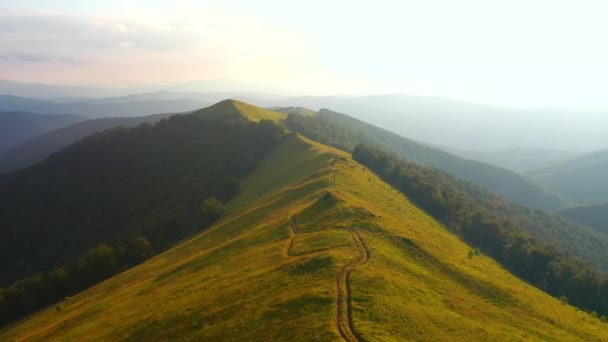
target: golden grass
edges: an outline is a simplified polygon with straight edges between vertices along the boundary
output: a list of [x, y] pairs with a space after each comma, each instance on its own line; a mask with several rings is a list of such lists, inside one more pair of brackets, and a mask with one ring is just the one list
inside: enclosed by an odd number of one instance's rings
[[[542, 340], [567, 341], [608, 341], [608, 325], [551, 297], [511, 275], [485, 255], [468, 259], [469, 247], [412, 204], [407, 199], [343, 153], [297, 136], [292, 136], [284, 141], [243, 183], [243, 192], [228, 205], [229, 215], [206, 231], [137, 267], [125, 272], [63, 302], [64, 310], [59, 312], [50, 307], [1, 330], [0, 340], [68, 341], [108, 340], [270, 341], [274, 340], [329, 341], [341, 340], [336, 325], [336, 276], [342, 267], [356, 259], [358, 253], [347, 227], [357, 231], [369, 249], [371, 258], [365, 264], [353, 269], [350, 275], [354, 329], [367, 341], [429, 340], [504, 341]], [[287, 249], [292, 237], [288, 217], [298, 212], [298, 233], [288, 254]], [[335, 159], [336, 188], [330, 188], [330, 159]]]

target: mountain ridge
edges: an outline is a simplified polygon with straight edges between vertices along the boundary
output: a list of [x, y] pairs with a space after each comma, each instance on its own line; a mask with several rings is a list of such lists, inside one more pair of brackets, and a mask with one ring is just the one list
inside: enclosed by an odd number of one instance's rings
[[[385, 340], [458, 338], [471, 340], [506, 339], [541, 339], [600, 340], [608, 337], [601, 323], [585, 313], [568, 306], [511, 276], [486, 256], [466, 257], [470, 248], [413, 205], [408, 200], [344, 153], [293, 134], [262, 161], [258, 168], [243, 181], [243, 192], [227, 204], [228, 215], [205, 231], [147, 262], [62, 302], [62, 309], [48, 308], [0, 331], [2, 338], [34, 340], [89, 337], [126, 340], [158, 339], [211, 340], [234, 338], [245, 340], [289, 339], [294, 340], [339, 340], [337, 273], [361, 257], [348, 229], [356, 231], [369, 249], [369, 258], [365, 264], [352, 270], [349, 279], [352, 327], [361, 340]], [[290, 230], [290, 219], [296, 213], [297, 235]]]

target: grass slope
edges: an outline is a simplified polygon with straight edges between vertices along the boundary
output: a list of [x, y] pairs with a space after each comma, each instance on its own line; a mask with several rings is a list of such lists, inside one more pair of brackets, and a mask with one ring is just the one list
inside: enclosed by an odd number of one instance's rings
[[[283, 141], [243, 183], [243, 192], [228, 204], [229, 215], [208, 230], [135, 268], [123, 273], [65, 301], [0, 330], [0, 340], [170, 340], [203, 340], [268, 341], [272, 340], [333, 341], [343, 339], [339, 329], [341, 305], [348, 305], [346, 325], [350, 325], [355, 339], [375, 341], [390, 340], [545, 340], [600, 341], [608, 339], [608, 329], [600, 321], [557, 300], [515, 278], [490, 259], [483, 256], [468, 258], [469, 247], [412, 204], [402, 195], [340, 151], [292, 135]], [[369, 257], [362, 259], [361, 244], [365, 245]], [[294, 214], [298, 231], [289, 223]], [[339, 281], [347, 281], [347, 294]], [[348, 277], [341, 276], [348, 269]]]

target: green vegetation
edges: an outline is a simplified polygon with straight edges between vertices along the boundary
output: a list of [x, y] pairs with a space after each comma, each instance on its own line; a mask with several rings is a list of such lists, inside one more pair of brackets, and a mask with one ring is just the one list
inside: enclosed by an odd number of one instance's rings
[[[157, 250], [164, 250], [180, 239], [199, 230], [212, 220], [201, 216], [201, 204], [211, 196], [225, 203], [239, 192], [239, 180], [254, 169], [258, 161], [283, 139], [285, 129], [268, 120], [259, 120], [265, 110], [231, 101], [225, 101], [188, 115], [177, 115], [152, 125], [146, 124], [133, 128], [117, 128], [93, 135], [55, 154], [45, 161], [32, 167], [0, 177], [0, 282], [4, 284], [61, 266], [73, 264], [76, 258], [101, 243], [115, 245], [136, 236], [145, 236]], [[248, 120], [249, 115], [257, 115], [258, 123]]]
[[[29, 278], [23, 279], [15, 282], [5, 288], [0, 288], [0, 324], [14, 320], [64, 298], [140, 263], [153, 255], [153, 249], [148, 240], [143, 237], [136, 237], [124, 244], [116, 247], [112, 247], [102, 244], [95, 248], [90, 250], [84, 255], [79, 258], [77, 263], [64, 267], [57, 268], [49, 272], [37, 274]], [[60, 313], [64, 307], [60, 304], [56, 304], [56, 309]]]
[[539, 183], [550, 187], [560, 192], [582, 205], [594, 204], [608, 201], [608, 182], [605, 181], [606, 174], [608, 174], [608, 150], [603, 150], [597, 152], [591, 153], [559, 163], [549, 167], [527, 173], [529, 178]]
[[[589, 266], [532, 239], [515, 225], [515, 220], [507, 220], [494, 211], [479, 205], [474, 192], [480, 190], [454, 180], [445, 173], [402, 161], [364, 145], [358, 145], [353, 152], [353, 158], [378, 173], [380, 177], [400, 190], [417, 205], [442, 222], [452, 231], [499, 262], [512, 272], [538, 287], [555, 296], [566, 295], [572, 304], [585, 309], [608, 313], [608, 279], [594, 270]], [[470, 251], [468, 256], [472, 258], [475, 254]]]
[[569, 219], [579, 224], [593, 228], [603, 233], [608, 234], [608, 203], [603, 203], [601, 204], [582, 206], [562, 209], [556, 212], [559, 215]]
[[[556, 198], [551, 196], [545, 197], [547, 192], [512, 172], [483, 164], [458, 158], [446, 153], [411, 141], [397, 135], [341, 114], [322, 109], [315, 117], [292, 114], [285, 121], [287, 127], [310, 138], [350, 152], [358, 143], [365, 143], [393, 154], [404, 160], [438, 168], [448, 172], [453, 176], [467, 181], [504, 196], [507, 200], [526, 203], [546, 203], [540, 207], [558, 207], [568, 203], [563, 201], [545, 201], [540, 198]], [[518, 226], [540, 241], [558, 247], [592, 263], [601, 270], [608, 270], [608, 237], [551, 214], [509, 203], [499, 197], [477, 188], [467, 190], [476, 200], [476, 204], [490, 210], [503, 219], [512, 221]], [[515, 197], [526, 200], [518, 201]], [[506, 192], [512, 192], [511, 196]]]
[[551, 191], [529, 181], [514, 172], [480, 162], [464, 159], [438, 149], [421, 144], [343, 114], [336, 113], [322, 108], [316, 116], [294, 114], [290, 114], [286, 121], [286, 126], [290, 129], [300, 133], [309, 138], [346, 151], [352, 151], [355, 145], [364, 143], [391, 153], [405, 160], [442, 169], [457, 178], [477, 185], [503, 196], [508, 200], [533, 208], [544, 209], [558, 209], [573, 204], [573, 202]]
[[[369, 258], [365, 264], [352, 269], [349, 279], [351, 320], [355, 332], [365, 341], [396, 340], [543, 340], [602, 341], [608, 339], [606, 325], [596, 318], [561, 302], [511, 275], [483, 253], [470, 260], [466, 255], [471, 248], [403, 196], [344, 153], [292, 134], [281, 141], [241, 183], [241, 192], [226, 204], [226, 215], [204, 232], [145, 262], [60, 303], [61, 311], [54, 305], [0, 330], [1, 340], [154, 340], [333, 341], [341, 339], [336, 323], [337, 307], [337, 276], [343, 268], [360, 259], [358, 248], [349, 231], [356, 232], [369, 250]], [[289, 217], [297, 213], [298, 233], [294, 236], [290, 230]]]

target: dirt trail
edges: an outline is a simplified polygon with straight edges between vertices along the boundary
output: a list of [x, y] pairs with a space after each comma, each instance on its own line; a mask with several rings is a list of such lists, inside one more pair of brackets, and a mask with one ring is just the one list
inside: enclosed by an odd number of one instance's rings
[[334, 160], [333, 158], [328, 161], [328, 165], [331, 171], [330, 176], [330, 187], [331, 189], [335, 189], [336, 187], [336, 177], [335, 179], [336, 169], [334, 168], [335, 158]]
[[358, 250], [359, 256], [355, 261], [343, 267], [338, 274], [336, 283], [337, 289], [337, 308], [336, 323], [339, 331], [342, 337], [345, 341], [361, 341], [361, 339], [354, 329], [352, 316], [350, 279], [350, 272], [359, 266], [363, 265], [368, 261], [370, 256], [368, 248], [358, 233], [349, 229]]
[[[336, 303], [336, 326], [341, 336], [345, 341], [352, 342], [363, 341], [354, 329], [352, 317], [350, 278], [351, 272], [358, 267], [363, 265], [370, 259], [370, 253], [364, 241], [361, 237], [359, 233], [351, 229], [347, 229], [352, 237], [358, 252], [357, 259], [342, 267], [336, 277], [336, 288], [337, 292]], [[290, 238], [286, 252], [287, 256], [291, 256], [291, 250], [299, 231], [297, 223], [296, 214], [289, 215]], [[333, 159], [327, 163], [331, 170], [330, 177], [330, 188], [334, 189], [336, 186], [335, 174], [337, 170], [332, 166], [335, 160]]]

